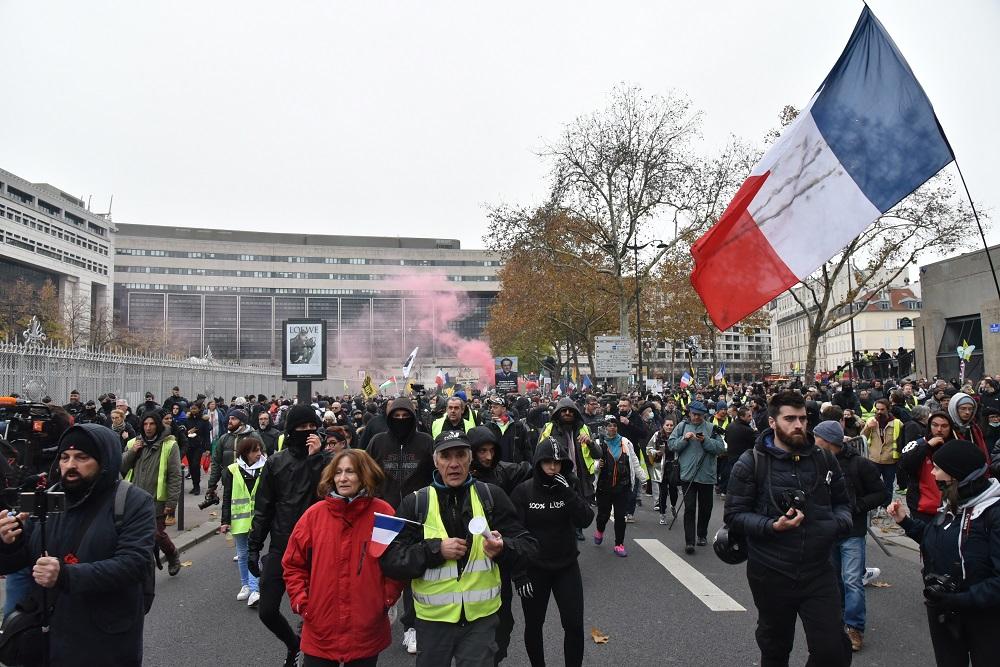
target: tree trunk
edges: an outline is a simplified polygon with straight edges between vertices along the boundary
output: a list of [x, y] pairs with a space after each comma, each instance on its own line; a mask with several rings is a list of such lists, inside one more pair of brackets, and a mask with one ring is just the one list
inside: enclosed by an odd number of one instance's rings
[[619, 301], [620, 336], [625, 337], [629, 337], [629, 300], [624, 279], [620, 274], [618, 277]]
[[806, 364], [804, 370], [804, 378], [807, 384], [815, 381], [815, 375], [817, 356], [817, 349], [820, 335], [817, 328], [810, 328], [809, 333], [809, 337], [807, 347], [807, 355]]

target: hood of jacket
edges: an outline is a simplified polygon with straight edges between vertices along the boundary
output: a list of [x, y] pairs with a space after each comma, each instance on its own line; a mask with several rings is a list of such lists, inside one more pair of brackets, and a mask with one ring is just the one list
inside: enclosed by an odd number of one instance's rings
[[584, 423], [584, 418], [579, 408], [573, 399], [569, 397], [565, 397], [559, 400], [552, 415], [552, 421], [556, 423], [560, 423], [558, 413], [565, 408], [571, 408], [575, 416], [575, 424], [579, 425]]
[[558, 442], [555, 438], [549, 437], [539, 442], [535, 449], [533, 457], [533, 475], [536, 480], [545, 483], [550, 483], [552, 478], [541, 470], [541, 461], [550, 459], [558, 461], [561, 465], [560, 472], [564, 476], [571, 472], [573, 465], [566, 450]]
[[[88, 424], [75, 424], [65, 431], [62, 437], [73, 431], [83, 431], [94, 444], [99, 454], [98, 459], [100, 470], [97, 478], [87, 494], [76, 504], [81, 504], [92, 495], [113, 486], [119, 478], [122, 461], [120, 438], [113, 430], [98, 424], [86, 423]], [[59, 476], [59, 465], [57, 456], [49, 478], [56, 480]], [[57, 490], [61, 490], [61, 480], [56, 484]]]
[[389, 426], [390, 422], [394, 421], [389, 417], [393, 412], [400, 409], [404, 410], [410, 415], [409, 426], [405, 433], [395, 434], [391, 428], [388, 429], [391, 434], [403, 442], [408, 441], [416, 430], [417, 422], [417, 415], [412, 401], [406, 397], [398, 397], [391, 403], [388, 411], [385, 416], [386, 425]]

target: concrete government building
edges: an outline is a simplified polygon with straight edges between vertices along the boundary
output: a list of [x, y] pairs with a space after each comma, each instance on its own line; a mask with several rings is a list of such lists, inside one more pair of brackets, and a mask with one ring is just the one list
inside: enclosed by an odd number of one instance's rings
[[215, 357], [278, 365], [281, 354], [281, 322], [288, 318], [321, 317], [328, 322], [328, 376], [356, 378], [356, 369], [381, 367], [398, 373], [400, 364], [414, 347], [421, 347], [417, 364], [426, 372], [438, 366], [458, 368], [452, 350], [439, 345], [440, 335], [432, 329], [441, 318], [434, 298], [420, 288], [458, 292], [465, 306], [463, 316], [449, 327], [464, 338], [480, 338], [498, 289], [499, 258], [484, 250], [462, 250], [458, 240], [448, 239], [320, 235], [118, 224], [114, 252], [114, 309], [117, 323], [158, 341], [172, 354], [201, 356], [209, 346]]
[[87, 320], [95, 313], [106, 310], [111, 304], [114, 246], [114, 226], [105, 216], [92, 214], [82, 200], [46, 183], [32, 183], [0, 168], [0, 281], [9, 286], [22, 279], [37, 289], [48, 280], [56, 287], [64, 305], [80, 303], [81, 320]]

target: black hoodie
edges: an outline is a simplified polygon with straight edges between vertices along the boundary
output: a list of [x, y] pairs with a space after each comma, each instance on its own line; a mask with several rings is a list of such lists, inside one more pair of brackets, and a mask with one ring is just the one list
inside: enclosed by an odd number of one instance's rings
[[[434, 468], [433, 457], [433, 441], [429, 434], [418, 431], [416, 427], [416, 413], [412, 403], [407, 397], [398, 397], [390, 406], [388, 415], [399, 409], [406, 410], [410, 415], [408, 427], [396, 433], [390, 428], [376, 435], [370, 442], [367, 449], [368, 453], [382, 468], [386, 477], [376, 495], [392, 505], [394, 509], [398, 508], [405, 496], [431, 483]], [[389, 417], [386, 421], [391, 422], [393, 418]]]
[[[517, 486], [511, 495], [511, 500], [522, 523], [538, 542], [539, 548], [537, 556], [531, 560], [531, 566], [547, 570], [561, 569], [571, 564], [578, 556], [576, 530], [587, 527], [594, 518], [594, 512], [586, 501], [574, 490], [577, 482], [571, 471], [572, 465], [564, 448], [553, 438], [545, 438], [535, 447], [533, 477]], [[542, 471], [540, 464], [545, 459], [553, 459], [560, 462], [562, 476], [569, 482], [569, 487], [564, 486]]]

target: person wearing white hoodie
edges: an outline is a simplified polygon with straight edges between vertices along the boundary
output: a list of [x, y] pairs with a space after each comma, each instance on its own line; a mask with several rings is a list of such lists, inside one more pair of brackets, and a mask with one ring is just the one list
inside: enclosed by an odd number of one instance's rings
[[938, 666], [967, 665], [982, 667], [996, 664], [1000, 647], [1000, 589], [1000, 482], [987, 476], [987, 460], [978, 447], [968, 440], [953, 440], [943, 444], [933, 456], [933, 474], [942, 492], [943, 505], [932, 523], [910, 518], [905, 504], [899, 500], [892, 502], [887, 511], [912, 540], [919, 542], [922, 556], [925, 600], [931, 638]]
[[596, 497], [598, 510], [594, 535], [594, 544], [599, 545], [603, 542], [604, 530], [614, 509], [614, 554], [620, 557], [628, 557], [624, 542], [627, 509], [629, 498], [637, 480], [643, 484], [648, 480], [648, 475], [640, 464], [633, 443], [618, 433], [618, 416], [608, 415], [605, 419], [605, 434], [599, 442], [602, 453], [601, 458], [596, 461], [597, 487]]
[[248, 535], [250, 530], [256, 493], [261, 471], [267, 459], [263, 451], [264, 446], [259, 436], [242, 438], [237, 445], [235, 461], [222, 472], [222, 482], [224, 487], [220, 533], [231, 533], [235, 539], [237, 555], [242, 586], [236, 599], [240, 601], [247, 600], [247, 607], [255, 607], [260, 599], [258, 579], [248, 571]]

